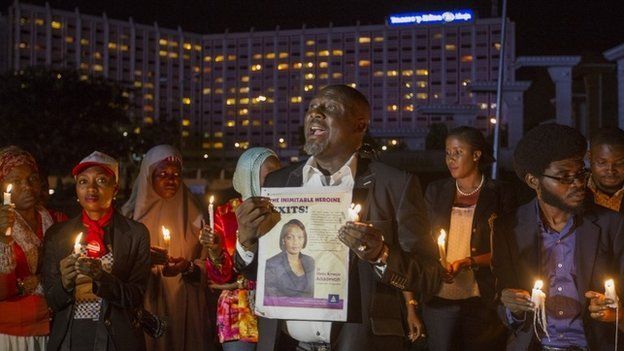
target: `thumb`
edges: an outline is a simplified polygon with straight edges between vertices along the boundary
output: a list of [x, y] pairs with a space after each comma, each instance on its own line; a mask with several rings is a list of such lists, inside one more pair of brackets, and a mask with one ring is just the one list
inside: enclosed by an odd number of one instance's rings
[[593, 291], [588, 291], [586, 292], [585, 293], [585, 297], [588, 298], [598, 298], [602, 295], [598, 293]]

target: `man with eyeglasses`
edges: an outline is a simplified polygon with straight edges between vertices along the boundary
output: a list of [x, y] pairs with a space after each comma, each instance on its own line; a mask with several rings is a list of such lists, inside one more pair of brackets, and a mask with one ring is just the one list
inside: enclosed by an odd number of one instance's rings
[[624, 207], [622, 203], [624, 199], [624, 131], [618, 128], [605, 128], [598, 131], [594, 134], [590, 140], [590, 148], [588, 153], [588, 157], [591, 168], [591, 176], [588, 181], [588, 188], [593, 196], [588, 196], [597, 204], [624, 214]]
[[[556, 351], [579, 350], [614, 350], [615, 325], [600, 322], [590, 313], [585, 295], [604, 290], [604, 279], [614, 278], [618, 289], [622, 284], [624, 240], [624, 217], [617, 213], [585, 201], [588, 172], [584, 168], [583, 158], [586, 151], [586, 140], [576, 129], [567, 126], [549, 124], [539, 126], [527, 133], [517, 146], [513, 157], [515, 172], [536, 194], [536, 198], [510, 214], [499, 218], [493, 223], [493, 270], [497, 280], [497, 290], [501, 304], [499, 309], [502, 320], [512, 330], [507, 345], [507, 349]], [[544, 330], [535, 325], [534, 305], [531, 301], [531, 291], [537, 279], [544, 282], [546, 321]]]

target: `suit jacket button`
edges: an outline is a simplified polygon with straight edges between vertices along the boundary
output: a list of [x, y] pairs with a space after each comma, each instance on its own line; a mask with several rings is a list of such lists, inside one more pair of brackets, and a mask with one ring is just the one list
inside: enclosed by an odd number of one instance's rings
[[476, 228], [473, 228], [472, 232], [475, 233], [476, 233]]
[[472, 247], [474, 248], [471, 248], [472, 253], [473, 252], [476, 252], [476, 248]]
[[111, 321], [108, 319], [107, 318], [104, 322], [104, 325], [108, 327], [111, 326]]

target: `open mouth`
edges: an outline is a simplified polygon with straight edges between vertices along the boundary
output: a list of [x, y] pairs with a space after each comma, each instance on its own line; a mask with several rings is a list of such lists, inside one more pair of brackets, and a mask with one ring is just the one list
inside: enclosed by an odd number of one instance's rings
[[308, 132], [308, 136], [312, 136], [316, 137], [324, 135], [327, 131], [326, 129], [320, 126], [315, 125], [310, 127]]

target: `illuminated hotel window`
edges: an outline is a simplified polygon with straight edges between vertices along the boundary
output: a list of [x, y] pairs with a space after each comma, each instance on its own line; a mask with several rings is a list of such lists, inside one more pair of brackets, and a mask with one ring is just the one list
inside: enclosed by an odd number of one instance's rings
[[314, 57], [316, 55], [315, 52], [309, 51], [305, 53], [305, 56], [308, 57]]
[[213, 148], [216, 149], [222, 149], [223, 147], [223, 143], [221, 142], [216, 142], [213, 144]]
[[143, 108], [144, 111], [149, 112], [153, 112], [154, 110], [153, 106], [149, 105], [145, 105]]
[[355, 83], [352, 83], [348, 84], [348, 85], [355, 89], [356, 87], [357, 89], [357, 84]]
[[314, 86], [310, 84], [306, 85], [304, 85], [304, 91], [312, 91]]
[[170, 52], [168, 56], [171, 58], [178, 58], [178, 53], [176, 52]]
[[249, 76], [242, 76], [240, 80], [242, 81], [240, 82], [249, 82]]
[[426, 88], [427, 86], [427, 82], [425, 81], [419, 81], [416, 83], [419, 88]]
[[335, 72], [332, 74], [332, 78], [337, 79], [338, 79], [342, 78], [343, 74], [339, 72]]
[[227, 59], [229, 60], [227, 61], [232, 61], [236, 60], [236, 55], [228, 55]]
[[241, 87], [239, 90], [240, 93], [248, 93], [249, 91], [249, 87]]
[[384, 72], [382, 71], [375, 71], [373, 75], [376, 77], [382, 77], [384, 76]]
[[262, 59], [262, 54], [254, 54], [253, 57], [253, 59]]
[[201, 51], [201, 45], [195, 44], [194, 46], [194, 50], [197, 51]]
[[134, 83], [134, 87], [140, 88], [142, 86], [142, 82], [140, 81], [135, 81]]
[[94, 64], [92, 67], [94, 71], [103, 71], [103, 66], [98, 64]]
[[147, 88], [152, 89], [153, 87], [153, 83], [144, 83], [144, 88]]
[[404, 87], [411, 88], [412, 84], [410, 82], [406, 82], [404, 85], [406, 86]]
[[255, 64], [257, 65], [253, 65], [250, 67], [252, 71], [258, 71], [262, 69], [262, 66], [259, 64]]
[[202, 148], [205, 149], [210, 149], [211, 147], [211, 143], [209, 142], [206, 142], [202, 143]]
[[295, 69], [301, 69], [302, 67], [302, 63], [300, 62], [296, 62], [298, 63], [293, 63], [292, 68]]
[[142, 71], [140, 70], [135, 70], [134, 74], [137, 76], [142, 76]]
[[185, 130], [183, 130], [182, 133], [182, 137], [188, 137], [190, 135], [189, 131]]
[[433, 35], [433, 39], [440, 39], [442, 38], [442, 34], [440, 33], [436, 33]]
[[499, 43], [495, 43], [493, 44], [495, 49], [498, 50], [500, 50], [501, 46], [501, 44]]
[[210, 56], [205, 56], [204, 58], [204, 62], [208, 62], [212, 61], [212, 57]]
[[312, 73], [308, 73], [305, 76], [305, 78], [306, 80], [310, 80], [314, 79], [315, 75]]
[[398, 72], [395, 70], [389, 70], [391, 71], [387, 71], [387, 76], [392, 77], [394, 77], [398, 75]]
[[148, 93], [149, 94], [144, 94], [144, 98], [147, 100], [153, 100], [153, 95]]
[[413, 98], [414, 94], [413, 93], [409, 93], [407, 94], [406, 95], [405, 93], [404, 98], [409, 100], [409, 99]]
[[402, 72], [402, 76], [406, 76], [407, 77], [412, 76], [414, 72], [412, 71], [414, 70], [403, 70]]
[[496, 109], [496, 103], [491, 103], [490, 106], [491, 109]]
[[329, 56], [329, 51], [327, 50], [323, 50], [319, 52], [318, 55], [322, 57]]
[[234, 98], [228, 98], [226, 101], [226, 105], [234, 105], [236, 103], [236, 99]]
[[242, 98], [239, 100], [239, 104], [249, 104], [249, 98]]
[[286, 52], [280, 52], [279, 54], [279, 58], [281, 59], [288, 58], [289, 54]]
[[467, 80], [462, 81], [462, 86], [464, 86], [464, 87], [468, 85], [468, 83], [469, 85], [471, 81], [469, 79], [465, 79]]
[[186, 42], [183, 44], [183, 48], [187, 50], [191, 50], [192, 48], [192, 44], [190, 43], [186, 43]]
[[215, 94], [223, 94], [223, 90], [222, 88], [219, 88], [215, 89]]
[[306, 65], [307, 68], [312, 68], [314, 67], [314, 63], [312, 62], [307, 62]]
[[147, 116], [143, 118], [143, 122], [146, 124], [152, 124], [153, 122], [153, 118], [149, 116]]
[[44, 24], [44, 20], [39, 18], [35, 19], [35, 24], [39, 26], [45, 25]]
[[460, 61], [466, 63], [468, 62], [472, 62], [473, 60], [473, 56], [471, 55], [465, 55], [463, 56], [462, 56], [460, 60], [462, 60]]
[[366, 67], [370, 66], [371, 63], [370, 60], [360, 60], [359, 62], [359, 66], [362, 67]]
[[223, 55], [219, 55], [215, 57], [215, 62], [222, 62], [224, 60], [224, 56]]
[[117, 48], [117, 44], [113, 42], [109, 42], [108, 44], [108, 48], [113, 50]]
[[226, 123], [226, 127], [235, 127], [236, 123], [234, 120], [228, 120]]
[[[261, 121], [257, 120], [253, 120], [252, 123], [253, 126], [256, 127], [260, 126], [261, 125]], [[271, 122], [270, 120], [269, 122]], [[270, 126], [270, 123], [269, 124]]]
[[242, 109], [239, 110], [239, 115], [248, 115], [249, 110], [246, 108]]
[[80, 75], [80, 80], [83, 81], [87, 80], [88, 78], [88, 76], [86, 75]]
[[393, 112], [398, 110], [398, 106], [395, 104], [391, 104], [393, 105], [388, 105], [387, 107], [387, 111]]
[[335, 56], [341, 56], [343, 55], [343, 51], [341, 50], [335, 49], [337, 50], [333, 50], [332, 53]]
[[21, 49], [26, 49], [28, 47], [27, 43], [21, 42], [23, 43], [19, 43], [18, 47]]
[[96, 51], [93, 55], [95, 59], [101, 59], [102, 57], [101, 53]]
[[326, 68], [328, 67], [328, 63], [326, 62], [320, 62], [319, 65], [320, 68]]
[[428, 70], [424, 69], [420, 69], [416, 70], [416, 75], [421, 76], [428, 76], [429, 73]]
[[242, 119], [241, 124], [244, 128], [245, 127], [249, 126], [249, 120], [247, 119], [243, 120]]
[[200, 67], [198, 66], [193, 66], [193, 70], [195, 73], [199, 73], [200, 71]]
[[280, 70], [287, 70], [288, 68], [288, 64], [286, 63], [280, 63], [282, 64], [278, 64], [277, 69]]
[[61, 29], [62, 27], [62, 23], [58, 21], [52, 21], [51, 23], [51, 27], [54, 29]]
[[417, 99], [419, 99], [423, 100], [428, 98], [428, 94], [426, 93], [417, 93], [416, 95]]
[[300, 96], [293, 96], [293, 98], [292, 96], [290, 100], [291, 102], [292, 103], [300, 103], [302, 101], [302, 97]]
[[160, 57], [161, 56], [167, 56], [167, 51], [161, 50], [159, 52]]
[[84, 69], [85, 70], [89, 69], [89, 65], [86, 63], [81, 63], [80, 65], [80, 69]]
[[70, 36], [67, 36], [65, 39], [66, 43], [74, 43], [74, 38]]
[[169, 42], [169, 45], [173, 47], [178, 47], [178, 42], [174, 41], [170, 41], [172, 42]]
[[328, 74], [326, 73], [321, 73], [323, 74], [319, 74], [319, 79], [328, 79]]
[[452, 44], [446, 44], [445, 46], [445, 50], [449, 51], [453, 51], [456, 50], [456, 45]]
[[403, 110], [406, 111], [410, 112], [414, 111], [414, 106], [412, 105], [408, 105], [404, 106]]
[[160, 45], [166, 46], [168, 43], [169, 42], [165, 39], [160, 39], [159, 42]]
[[358, 40], [359, 43], [362, 44], [366, 43], [370, 43], [371, 39], [370, 37], [359, 37]]
[[188, 97], [184, 97], [182, 100], [183, 104], [188, 105], [192, 104], [191, 103], [191, 99]]
[[214, 131], [214, 136], [215, 138], [219, 138], [223, 137], [223, 132], [219, 131], [215, 132]]
[[378, 36], [374, 38], [374, 41], [377, 42], [383, 42], [384, 40], [384, 38], [379, 36]]
[[123, 51], [127, 51], [129, 50], [129, 46], [127, 45], [121, 45], [121, 50]]
[[182, 126], [188, 127], [188, 125], [189, 127], [191, 123], [189, 119], [182, 119]]
[[89, 45], [89, 40], [84, 38], [83, 38], [81, 39], [80, 40], [80, 44], [83, 45]]
[[219, 77], [215, 79], [215, 83], [223, 83], [223, 77]]
[[[228, 89], [228, 92], [233, 94], [234, 93], [236, 92], [236, 88], [234, 87], [232, 87]], [[222, 79], [221, 77], [221, 81], [222, 83]]]
[[315, 41], [313, 40], [307, 40], [306, 43], [307, 46], [311, 46], [315, 44]]
[[274, 59], [275, 57], [275, 53], [274, 53], [270, 52], [272, 53], [267, 53], [265, 56], [266, 59]]

